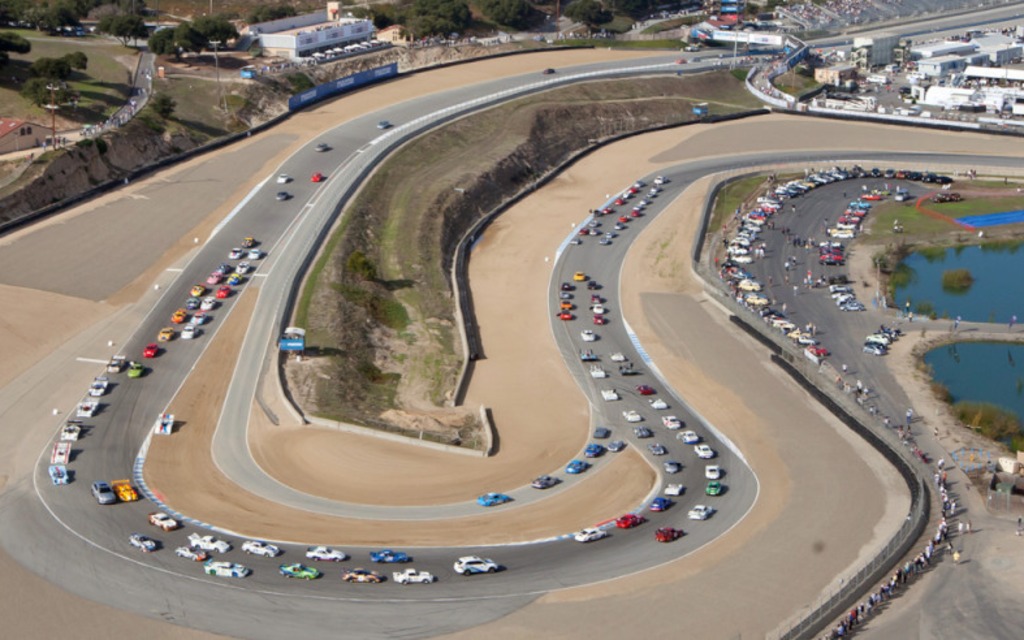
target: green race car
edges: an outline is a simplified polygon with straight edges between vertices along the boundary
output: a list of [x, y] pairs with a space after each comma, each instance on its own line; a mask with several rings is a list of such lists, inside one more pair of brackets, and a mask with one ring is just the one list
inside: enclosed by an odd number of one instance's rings
[[127, 372], [127, 378], [139, 378], [143, 375], [144, 371], [144, 366], [140, 363], [132, 361], [129, 365]]
[[721, 492], [723, 487], [720, 482], [716, 481], [711, 481], [707, 483], [705, 491], [706, 495], [711, 496], [718, 496]]
[[310, 580], [318, 578], [322, 575], [318, 569], [306, 566], [299, 563], [294, 563], [290, 564], [284, 564], [280, 565], [279, 570], [281, 574], [286, 577]]

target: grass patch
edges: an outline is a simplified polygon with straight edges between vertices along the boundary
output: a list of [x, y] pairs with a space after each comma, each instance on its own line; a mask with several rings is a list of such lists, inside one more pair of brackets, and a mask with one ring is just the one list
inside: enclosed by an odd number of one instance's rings
[[969, 269], [953, 269], [951, 270], [945, 270], [942, 275], [942, 289], [948, 293], [957, 294], [962, 294], [967, 292], [973, 284], [974, 278]]
[[172, 119], [181, 123], [195, 132], [197, 136], [209, 140], [229, 134], [235, 130], [236, 124], [230, 114], [223, 111], [222, 89], [230, 107], [235, 104], [242, 99], [231, 95], [232, 83], [222, 78], [221, 88], [216, 81], [185, 77], [173, 77], [162, 79], [154, 78], [153, 85], [154, 92], [168, 95], [175, 100], [176, 104]]
[[928, 208], [953, 218], [965, 216], [1004, 212], [1024, 209], [1024, 197], [1016, 196], [1008, 197], [990, 197], [982, 199], [967, 199], [961, 202], [939, 203], [927, 203]]
[[916, 278], [916, 271], [901, 261], [891, 273], [889, 277], [889, 284], [892, 289], [900, 289], [909, 286]]
[[963, 401], [954, 404], [953, 409], [957, 419], [965, 425], [974, 429], [990, 439], [998, 441], [1004, 441], [1021, 435], [1020, 422], [1013, 412], [991, 403]]
[[633, 49], [672, 50], [679, 51], [681, 42], [677, 39], [630, 40], [586, 39], [580, 38], [578, 39], [569, 39], [559, 42], [566, 46], [588, 46], [605, 49]]
[[[931, 236], [948, 233], [950, 231], [962, 231], [962, 227], [953, 223], [931, 217], [920, 212], [913, 206], [913, 202], [901, 202], [889, 201], [873, 207], [869, 220], [874, 220], [870, 223], [868, 231], [862, 236], [873, 239], [892, 239], [910, 236]], [[903, 227], [903, 234], [897, 234], [892, 231], [896, 221]]]
[[685, 25], [693, 25], [702, 19], [697, 16], [688, 16], [659, 22], [643, 30], [642, 33], [647, 34], [656, 34], [665, 31], [677, 29]]
[[630, 31], [635, 21], [631, 17], [623, 15], [616, 15], [610, 22], [600, 25], [601, 28], [608, 32], [620, 34]]
[[733, 214], [735, 210], [745, 202], [763, 191], [766, 179], [766, 175], [758, 175], [740, 179], [729, 184], [719, 191], [715, 201], [711, 220], [709, 224], [709, 231], [713, 232], [721, 228]]

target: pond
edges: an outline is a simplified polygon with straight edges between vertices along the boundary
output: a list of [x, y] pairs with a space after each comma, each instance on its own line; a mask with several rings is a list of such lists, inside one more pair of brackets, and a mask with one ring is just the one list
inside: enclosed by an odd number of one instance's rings
[[[909, 299], [911, 311], [919, 315], [929, 315], [933, 310], [937, 317], [954, 318], [959, 315], [965, 321], [1007, 323], [1014, 314], [1024, 321], [1024, 279], [1021, 268], [1024, 258], [1020, 242], [928, 249], [912, 253], [902, 262], [893, 275], [894, 297], [900, 309], [905, 309]], [[942, 283], [943, 271], [966, 268], [974, 278], [973, 284], [964, 292], [944, 290]]]
[[995, 404], [1015, 414], [1024, 423], [1024, 344], [989, 342], [961, 342], [935, 348], [925, 354], [924, 361], [932, 368], [934, 379], [948, 388], [954, 403], [963, 400]]

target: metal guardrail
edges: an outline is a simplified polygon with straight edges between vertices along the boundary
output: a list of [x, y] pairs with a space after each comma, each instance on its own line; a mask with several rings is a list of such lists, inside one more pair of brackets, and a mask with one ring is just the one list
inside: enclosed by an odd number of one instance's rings
[[[828, 409], [893, 464], [905, 481], [911, 496], [911, 506], [901, 527], [872, 558], [854, 572], [841, 576], [821, 593], [817, 599], [785, 620], [766, 637], [772, 640], [793, 640], [811, 638], [832, 620], [864, 594], [872, 584], [893, 568], [922, 534], [928, 521], [930, 510], [929, 485], [919, 463], [891, 430], [878, 427], [873, 421], [863, 419], [867, 411], [834, 385], [836, 371], [825, 363], [817, 364], [804, 357], [802, 351], [760, 322], [746, 322], [751, 313], [738, 302], [710, 266], [706, 255], [702, 261], [700, 250], [694, 249], [693, 269], [704, 282], [705, 291], [720, 300], [724, 306], [734, 312], [730, 320], [744, 329], [772, 351], [771, 360], [787, 373]], [[722, 181], [710, 190], [704, 208], [704, 227], [712, 217], [715, 198], [726, 181]], [[705, 237], [695, 238], [695, 243], [703, 247]]]

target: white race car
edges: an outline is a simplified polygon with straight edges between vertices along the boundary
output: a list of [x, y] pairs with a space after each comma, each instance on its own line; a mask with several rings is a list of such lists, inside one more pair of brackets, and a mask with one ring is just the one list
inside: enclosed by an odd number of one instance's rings
[[180, 523], [170, 516], [162, 512], [155, 512], [148, 515], [148, 523], [166, 531], [171, 531], [180, 527]]
[[157, 543], [153, 540], [146, 536], [138, 533], [132, 533], [129, 538], [130, 545], [138, 549], [144, 553], [149, 553], [155, 551], [157, 547]]
[[194, 338], [197, 334], [197, 325], [192, 323], [188, 323], [183, 327], [180, 335], [183, 340], [190, 340]]
[[248, 540], [242, 544], [242, 551], [248, 554], [272, 558], [281, 554], [282, 552], [277, 546], [260, 541], [254, 540]]
[[201, 302], [200, 309], [204, 311], [212, 310], [216, 305], [216, 298], [213, 296], [208, 296], [203, 298]]
[[278, 174], [276, 181], [279, 184], [286, 184], [292, 181], [292, 179], [289, 175], [285, 174]]
[[252, 270], [250, 263], [246, 261], [241, 261], [235, 268], [235, 272], [241, 275], [244, 275], [248, 273]]
[[689, 430], [681, 433], [677, 435], [677, 438], [686, 444], [695, 444], [699, 443], [700, 437], [693, 431]]
[[194, 550], [186, 546], [182, 546], [175, 549], [175, 554], [179, 557], [198, 562], [205, 562], [209, 557], [207, 553], [201, 550]]
[[712, 480], [717, 480], [721, 478], [722, 472], [720, 465], [705, 465], [705, 478]]
[[415, 583], [425, 584], [429, 584], [437, 580], [431, 573], [424, 571], [419, 571], [413, 568], [404, 569], [406, 570], [393, 572], [393, 578], [395, 582], [403, 585]]
[[189, 545], [194, 549], [200, 549], [206, 551], [215, 551], [219, 553], [225, 553], [231, 550], [231, 544], [226, 541], [218, 539], [211, 535], [202, 536], [198, 533], [194, 533], [188, 536]]
[[615, 401], [620, 399], [619, 395], [615, 389], [606, 389], [601, 391], [602, 398], [606, 401]]
[[204, 572], [207, 574], [222, 577], [243, 578], [248, 576], [252, 572], [246, 566], [235, 563], [226, 561], [211, 561], [204, 563]]
[[662, 418], [663, 426], [670, 430], [676, 430], [682, 428], [683, 424], [675, 415], [671, 415], [669, 416], [663, 416]]
[[109, 386], [109, 379], [105, 376], [97, 376], [94, 380], [89, 389], [88, 396], [95, 397], [100, 397], [106, 394]]
[[705, 520], [713, 514], [714, 508], [704, 505], [695, 505], [688, 513], [688, 518], [692, 520]]
[[326, 546], [315, 546], [307, 549], [305, 558], [317, 561], [327, 561], [340, 562], [346, 560], [348, 557], [346, 553]]
[[623, 418], [628, 422], [631, 423], [641, 422], [643, 419], [641, 415], [636, 411], [634, 410], [622, 411]]
[[684, 491], [684, 485], [680, 484], [668, 484], [664, 490], [665, 495], [670, 496], [680, 496]]
[[659, 410], [663, 410], [668, 409], [668, 405], [663, 399], [657, 398], [659, 399], [653, 399], [649, 401], [652, 409]]
[[461, 574], [465, 576], [482, 573], [494, 573], [499, 570], [499, 565], [492, 560], [479, 557], [480, 556], [466, 556], [460, 558], [453, 563], [453, 570], [457, 573]]
[[710, 459], [715, 457], [715, 451], [705, 444], [701, 444], [696, 446], [695, 447], [695, 451], [698, 457], [702, 459]]
[[585, 342], [594, 342], [597, 336], [594, 331], [590, 330], [582, 330], [581, 333], [581, 339]]
[[574, 534], [574, 539], [579, 542], [590, 542], [598, 540], [608, 536], [609, 535], [606, 530], [595, 528], [586, 528]]
[[626, 357], [620, 352], [615, 353], [611, 354], [610, 359], [615, 362], [622, 362], [626, 361]]

